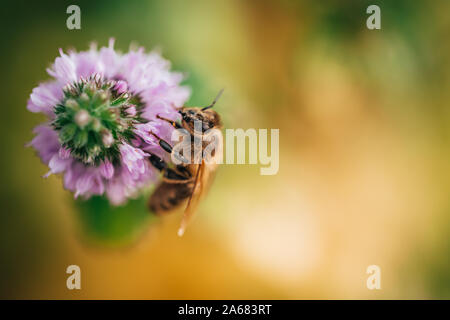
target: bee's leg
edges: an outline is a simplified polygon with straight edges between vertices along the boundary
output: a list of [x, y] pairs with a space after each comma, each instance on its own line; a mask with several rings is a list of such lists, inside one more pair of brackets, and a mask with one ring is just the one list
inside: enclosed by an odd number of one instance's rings
[[167, 165], [165, 161], [159, 157], [153, 154], [150, 154], [149, 160], [153, 167], [154, 167], [160, 171], [162, 171], [167, 168]]
[[172, 168], [169, 168], [167, 164], [164, 160], [157, 156], [153, 154], [150, 154], [149, 160], [153, 167], [154, 167], [158, 170], [164, 173], [164, 177], [170, 180], [187, 180], [191, 178], [191, 176], [190, 172], [183, 167], [182, 166], [178, 166], [177, 165], [176, 170]]
[[[171, 145], [169, 143], [162, 139], [157, 135], [150, 131], [149, 133], [153, 135], [156, 139], [157, 138], [162, 149], [170, 154], [171, 154], [173, 149]], [[189, 160], [188, 160], [182, 155], [178, 153], [176, 153], [175, 156], [178, 160], [184, 163], [189, 163]]]
[[169, 143], [162, 139], [157, 135], [151, 131], [149, 133], [154, 136], [154, 137], [158, 139], [158, 142], [162, 149], [167, 152], [170, 153], [172, 153], [172, 148]]
[[183, 127], [178, 123], [175, 121], [162, 117], [159, 115], [155, 116], [159, 119], [160, 119], [167, 122], [173, 126], [174, 128], [179, 129]]

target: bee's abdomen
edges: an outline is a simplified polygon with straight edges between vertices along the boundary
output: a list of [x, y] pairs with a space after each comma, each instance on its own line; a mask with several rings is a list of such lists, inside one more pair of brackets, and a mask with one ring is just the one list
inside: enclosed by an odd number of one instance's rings
[[151, 196], [149, 202], [149, 207], [151, 211], [157, 214], [165, 213], [174, 209], [180, 205], [191, 195], [193, 188], [193, 182], [181, 183], [175, 183], [163, 182], [159, 185], [158, 185], [154, 192]]

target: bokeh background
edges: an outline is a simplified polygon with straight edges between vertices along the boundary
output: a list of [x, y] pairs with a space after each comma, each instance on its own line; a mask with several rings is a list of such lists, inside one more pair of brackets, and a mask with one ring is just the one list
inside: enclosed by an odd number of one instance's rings
[[[2, 1], [0, 14], [1, 50], [1, 135], [0, 298], [65, 299], [339, 299], [450, 298], [450, 107], [450, 41], [450, 1], [365, 0], [287, 1], [183, 1], [15, 1]], [[280, 167], [277, 176], [260, 176], [258, 165], [222, 165], [207, 199], [201, 205], [197, 216], [183, 238], [176, 237], [181, 212], [160, 220], [146, 213], [144, 196], [121, 208], [109, 208], [100, 197], [86, 203], [74, 203], [72, 195], [63, 189], [60, 177], [40, 178], [47, 170], [31, 149], [23, 146], [32, 139], [32, 128], [44, 119], [25, 110], [30, 90], [47, 77], [45, 70], [58, 54], [58, 48], [86, 50], [91, 40], [105, 46], [110, 37], [116, 37], [116, 47], [126, 52], [131, 41], [150, 49], [158, 47], [176, 70], [189, 74], [185, 83], [194, 89], [188, 105], [206, 105], [222, 86], [227, 89], [217, 106], [228, 128], [280, 128]], [[372, 3], [381, 6], [382, 30], [367, 30], [365, 8]], [[73, 264], [81, 266], [82, 291], [66, 289], [66, 266]], [[81, 30], [66, 29], [66, 6], [75, 3], [81, 6]], [[366, 289], [366, 267], [373, 264], [381, 266], [381, 290]]]

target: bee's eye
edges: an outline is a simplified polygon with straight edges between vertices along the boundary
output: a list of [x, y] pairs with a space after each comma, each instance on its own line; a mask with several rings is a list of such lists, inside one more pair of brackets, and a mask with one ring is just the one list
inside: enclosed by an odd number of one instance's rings
[[192, 110], [190, 110], [187, 112], [191, 115], [194, 115], [196, 113]]

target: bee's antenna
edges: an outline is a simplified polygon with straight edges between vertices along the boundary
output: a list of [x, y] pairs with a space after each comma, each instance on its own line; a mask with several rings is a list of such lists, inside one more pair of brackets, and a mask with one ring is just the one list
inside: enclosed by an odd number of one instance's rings
[[212, 103], [208, 106], [202, 108], [201, 110], [203, 111], [213, 107], [222, 94], [224, 90], [224, 89], [225, 88], [221, 89]]

